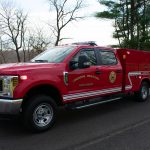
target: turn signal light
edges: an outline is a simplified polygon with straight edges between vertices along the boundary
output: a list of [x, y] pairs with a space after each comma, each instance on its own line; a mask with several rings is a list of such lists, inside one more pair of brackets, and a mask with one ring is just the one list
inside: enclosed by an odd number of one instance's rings
[[126, 59], [126, 55], [123, 55], [123, 59]]

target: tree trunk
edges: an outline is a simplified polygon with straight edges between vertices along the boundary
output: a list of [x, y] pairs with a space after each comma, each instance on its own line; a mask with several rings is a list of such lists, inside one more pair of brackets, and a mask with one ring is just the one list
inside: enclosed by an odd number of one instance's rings
[[131, 48], [134, 48], [134, 26], [135, 12], [135, 1], [133, 0], [131, 0], [131, 21], [130, 25], [131, 39]]
[[58, 46], [60, 38], [60, 30], [58, 30], [58, 33], [56, 39], [55, 46]]
[[17, 58], [18, 62], [22, 62], [21, 61], [19, 53], [19, 49], [17, 47], [16, 50], [15, 49], [17, 56]]
[[129, 11], [128, 0], [126, 0], [126, 19], [127, 33], [127, 46], [129, 49], [129, 43], [130, 35], [129, 22]]

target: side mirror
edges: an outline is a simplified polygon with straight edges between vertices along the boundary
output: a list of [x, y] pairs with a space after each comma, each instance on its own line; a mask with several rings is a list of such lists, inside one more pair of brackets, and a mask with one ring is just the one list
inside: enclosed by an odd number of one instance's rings
[[77, 61], [73, 61], [73, 60], [69, 62], [69, 67], [72, 71], [73, 70], [78, 68], [78, 62]]
[[78, 61], [78, 66], [80, 69], [83, 68], [89, 68], [90, 66], [90, 62], [87, 56], [85, 55], [80, 55]]

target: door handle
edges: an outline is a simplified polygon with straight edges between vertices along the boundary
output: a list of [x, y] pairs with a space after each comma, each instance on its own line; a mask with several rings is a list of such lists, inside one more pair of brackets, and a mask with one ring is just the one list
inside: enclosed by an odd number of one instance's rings
[[116, 73], [122, 73], [122, 70], [116, 70]]
[[97, 69], [95, 73], [99, 75], [99, 74], [103, 74], [102, 73], [101, 71]]

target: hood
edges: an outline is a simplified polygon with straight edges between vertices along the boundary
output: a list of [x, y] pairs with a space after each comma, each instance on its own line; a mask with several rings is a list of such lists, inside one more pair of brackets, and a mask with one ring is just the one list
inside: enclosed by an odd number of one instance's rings
[[33, 70], [37, 70], [37, 69], [39, 70], [49, 68], [47, 69], [53, 68], [60, 66], [60, 64], [56, 63], [58, 64], [54, 63], [11, 63], [9, 64], [1, 64], [0, 67], [0, 74], [20, 74], [20, 72], [24, 72]]

